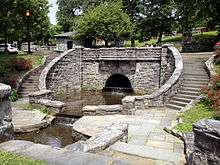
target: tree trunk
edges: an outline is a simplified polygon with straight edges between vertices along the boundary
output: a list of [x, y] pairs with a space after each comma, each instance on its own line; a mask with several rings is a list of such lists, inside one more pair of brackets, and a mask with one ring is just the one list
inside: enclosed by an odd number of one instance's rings
[[163, 31], [161, 30], [159, 34], [159, 35], [158, 39], [157, 44], [160, 43], [161, 43], [162, 39]]
[[105, 40], [105, 47], [108, 47], [108, 40]]
[[135, 40], [133, 36], [131, 38], [131, 47], [135, 47]]

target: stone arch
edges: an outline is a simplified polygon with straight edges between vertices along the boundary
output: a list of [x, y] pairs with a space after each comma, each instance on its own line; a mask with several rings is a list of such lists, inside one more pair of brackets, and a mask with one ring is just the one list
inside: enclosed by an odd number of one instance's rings
[[110, 91], [119, 90], [128, 92], [132, 92], [133, 91], [131, 83], [129, 79], [125, 75], [121, 74], [116, 73], [118, 74], [114, 74], [110, 76], [107, 80], [105, 84], [105, 88], [103, 89]]

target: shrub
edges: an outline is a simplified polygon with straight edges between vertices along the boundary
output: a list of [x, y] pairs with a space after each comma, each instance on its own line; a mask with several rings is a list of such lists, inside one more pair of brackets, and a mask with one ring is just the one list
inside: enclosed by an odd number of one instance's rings
[[3, 77], [2, 79], [2, 83], [4, 83], [11, 86], [13, 88], [15, 88], [17, 83], [18, 77], [18, 76], [13, 75], [15, 76], [11, 76]]
[[8, 64], [8, 67], [10, 67], [16, 70], [17, 71], [24, 71], [32, 69], [32, 67], [31, 60], [29, 59], [20, 58], [16, 58], [11, 60], [10, 60]]
[[18, 96], [16, 90], [14, 89], [12, 89], [11, 93], [9, 98], [11, 102], [14, 102], [18, 100]]
[[213, 77], [210, 82], [210, 85], [205, 92], [205, 95], [204, 99], [206, 104], [213, 109], [217, 111], [217, 115], [218, 114], [220, 113], [220, 74], [218, 75]]

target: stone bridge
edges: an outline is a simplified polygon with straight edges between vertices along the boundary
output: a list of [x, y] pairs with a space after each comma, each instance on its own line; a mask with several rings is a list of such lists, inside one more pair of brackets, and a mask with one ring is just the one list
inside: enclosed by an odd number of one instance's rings
[[136, 92], [147, 93], [151, 93], [159, 88], [168, 80], [174, 69], [174, 61], [173, 56], [169, 55], [170, 53], [167, 47], [156, 47], [152, 48], [103, 48], [99, 49], [77, 48], [69, 51], [52, 61], [47, 67], [41, 75], [39, 88], [42, 89], [58, 90], [59, 88], [82, 89], [94, 89], [101, 90], [104, 88], [114, 88], [116, 87], [133, 89]]

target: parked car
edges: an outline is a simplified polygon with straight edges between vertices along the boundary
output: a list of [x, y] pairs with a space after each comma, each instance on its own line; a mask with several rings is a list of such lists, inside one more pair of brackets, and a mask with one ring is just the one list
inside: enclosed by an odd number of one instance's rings
[[[6, 44], [6, 49], [8, 53], [18, 53], [18, 49], [16, 48], [17, 47], [12, 44]], [[0, 52], [5, 52], [5, 44], [0, 44]]]

